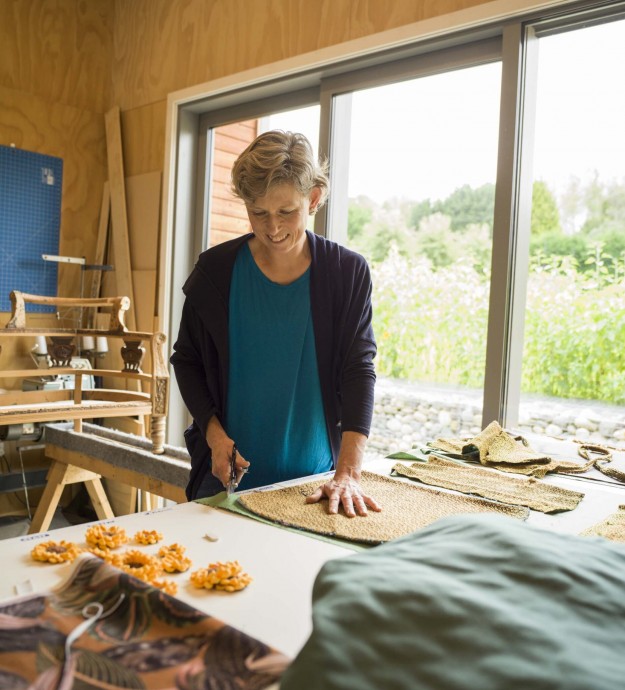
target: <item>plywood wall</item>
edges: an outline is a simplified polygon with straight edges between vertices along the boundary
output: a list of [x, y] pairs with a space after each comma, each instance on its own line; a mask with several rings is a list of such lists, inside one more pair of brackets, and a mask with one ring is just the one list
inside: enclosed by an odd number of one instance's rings
[[111, 98], [111, 77], [110, 68], [113, 20], [112, 3], [107, 0], [4, 0], [0, 4], [0, 25], [1, 29], [0, 54], [0, 82], [3, 86], [42, 97], [46, 102], [61, 103], [83, 110], [104, 112]]
[[244, 70], [453, 11], [481, 4], [479, 0], [338, 0], [124, 0], [116, 3], [114, 46], [114, 74], [113, 97], [123, 110], [148, 104], [165, 98], [169, 92]]
[[165, 100], [170, 92], [245, 70], [436, 16], [482, 4], [483, 0], [336, 0], [116, 0], [113, 59], [113, 102], [119, 105], [123, 111], [124, 139], [134, 150], [130, 175], [152, 171], [155, 158], [161, 166], [164, 155], [164, 138], [154, 139], [148, 148], [135, 141], [136, 137], [145, 139], [145, 131], [164, 132]]
[[[0, 4], [0, 143], [62, 158], [64, 163], [60, 247], [60, 255], [92, 257], [103, 182], [106, 178], [106, 164], [103, 113], [111, 100], [113, 23], [113, 4], [106, 0], [3, 0]], [[80, 275], [75, 267], [61, 266], [59, 272], [59, 293], [77, 297]]]

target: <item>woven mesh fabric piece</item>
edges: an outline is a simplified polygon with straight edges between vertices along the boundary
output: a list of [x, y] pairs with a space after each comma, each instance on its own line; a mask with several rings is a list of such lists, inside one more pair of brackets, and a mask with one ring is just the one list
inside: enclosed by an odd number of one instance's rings
[[445, 516], [466, 513], [497, 513], [520, 519], [526, 519], [530, 513], [526, 508], [501, 504], [473, 497], [452, 494], [420, 487], [369, 472], [362, 471], [361, 486], [365, 494], [372, 496], [382, 507], [382, 511], [378, 513], [370, 511], [366, 517], [356, 517], [347, 519], [341, 510], [338, 515], [328, 515], [326, 501], [307, 505], [304, 499], [325, 482], [316, 481], [277, 490], [253, 492], [239, 496], [239, 502], [250, 511], [262, 517], [284, 525], [357, 542], [375, 544], [385, 542], [410, 533]]
[[462, 455], [463, 448], [467, 445], [470, 439], [451, 439], [439, 438], [434, 441], [428, 443], [427, 446], [446, 452], [458, 455]]
[[490, 469], [474, 466], [463, 465], [453, 461], [435, 456], [430, 456], [427, 463], [414, 463], [408, 466], [398, 462], [392, 469], [398, 474], [431, 485], [476, 495], [509, 504], [525, 506], [544, 513], [554, 513], [572, 510], [577, 506], [585, 494], [540, 482], [534, 478], [525, 478], [506, 476]]
[[583, 536], [600, 536], [612, 541], [621, 542], [625, 543], [625, 505], [620, 505], [617, 512], [612, 514], [602, 521], [580, 533]]
[[[546, 463], [550, 461], [549, 456], [535, 452], [524, 442], [516, 439], [503, 429], [497, 422], [493, 421], [479, 434], [471, 440], [468, 446], [475, 446], [479, 451], [480, 460], [481, 464], [502, 462], [513, 464], [536, 462]], [[470, 452], [465, 445], [463, 453]]]
[[556, 472], [559, 466], [558, 462], [553, 460], [549, 463], [545, 464], [530, 463], [508, 464], [504, 462], [498, 463], [487, 463], [487, 467], [501, 471], [501, 472], [519, 474], [525, 475], [540, 479], [544, 478], [549, 472]]
[[574, 462], [562, 460], [556, 460], [546, 455], [534, 451], [524, 439], [515, 437], [501, 427], [497, 422], [493, 420], [482, 432], [472, 439], [437, 439], [427, 445], [432, 448], [473, 460], [478, 458], [481, 464], [501, 471], [527, 475], [539, 478], [545, 478], [546, 474], [558, 472], [568, 474], [574, 474], [586, 472], [594, 465], [592, 460], [582, 465]]
[[551, 459], [548, 463], [529, 463], [509, 464], [504, 462], [494, 463], [488, 462], [485, 466], [505, 472], [509, 472], [527, 475], [542, 479], [549, 473], [580, 474], [588, 471], [593, 465], [597, 466], [596, 461], [590, 461], [582, 465], [571, 461]]
[[594, 467], [607, 476], [621, 482], [625, 482], [625, 472], [616, 468], [611, 467], [604, 461], [594, 461]]
[[625, 472], [609, 465], [613, 459], [613, 454], [610, 448], [599, 444], [581, 443], [578, 449], [579, 455], [588, 461], [588, 466], [593, 466], [605, 475], [618, 481], [625, 482]]

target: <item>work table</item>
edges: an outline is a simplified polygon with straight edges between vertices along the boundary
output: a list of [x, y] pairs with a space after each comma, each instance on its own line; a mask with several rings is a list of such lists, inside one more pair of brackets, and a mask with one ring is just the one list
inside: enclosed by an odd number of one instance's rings
[[[193, 564], [188, 572], [166, 576], [178, 583], [178, 598], [291, 656], [298, 652], [311, 631], [311, 590], [317, 572], [327, 560], [352, 554], [352, 550], [300, 534], [296, 534], [231, 513], [195, 503], [186, 503], [147, 512], [118, 517], [103, 522], [123, 527], [132, 541], [122, 548], [136, 548], [154, 555], [160, 546], [176, 542], [186, 547], [186, 554]], [[0, 601], [21, 593], [48, 590], [62, 583], [72, 570], [72, 564], [57, 565], [32, 561], [30, 551], [38, 542], [67, 540], [86, 547], [84, 536], [89, 524], [82, 524], [41, 533], [0, 541], [0, 559], [3, 565], [3, 575], [0, 579]], [[189, 571], [208, 567], [209, 562], [238, 560], [245, 571], [253, 577], [253, 582], [244, 590], [233, 594], [196, 589], [189, 583]], [[132, 543], [134, 534], [143, 529], [160, 531], [164, 539], [154, 546], [138, 546]], [[219, 539], [213, 542], [203, 538], [206, 534]]]
[[[192, 561], [191, 570], [207, 567], [210, 562], [237, 560], [254, 581], [245, 590], [232, 594], [194, 589], [189, 581], [189, 572], [167, 577], [179, 583], [178, 598], [291, 656], [295, 656], [309, 636], [311, 629], [311, 595], [313, 583], [321, 567], [330, 559], [347, 557], [355, 551], [346, 546], [260, 522], [238, 514], [196, 503], [184, 503], [142, 513], [118, 517], [103, 522], [123, 527], [132, 541], [122, 548], [134, 548], [132, 538], [139, 530], [157, 530], [163, 534], [163, 540], [158, 545], [137, 547], [155, 555], [160, 546], [176, 542], [186, 547], [186, 554]], [[71, 564], [53, 565], [33, 561], [29, 553], [35, 544], [49, 540], [74, 542], [85, 548], [86, 523], [51, 531], [0, 541], [0, 556], [3, 566], [3, 576], [0, 580], [0, 601], [30, 591], [49, 590], [64, 581], [72, 569]], [[552, 515], [531, 511], [527, 522], [546, 529], [576, 534], [596, 524], [625, 504], [625, 488], [621, 485], [603, 480], [549, 475], [545, 481], [586, 494], [576, 510]], [[367, 469], [387, 475], [395, 461], [380, 459], [367, 464]], [[574, 445], [558, 443], [555, 448], [571, 458]], [[208, 541], [206, 535], [218, 541]]]

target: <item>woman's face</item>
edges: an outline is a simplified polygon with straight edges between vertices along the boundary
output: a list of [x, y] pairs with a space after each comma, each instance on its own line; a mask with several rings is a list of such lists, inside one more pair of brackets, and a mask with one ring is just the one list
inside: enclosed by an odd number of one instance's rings
[[302, 195], [293, 185], [286, 183], [271, 187], [265, 195], [257, 198], [254, 202], [246, 207], [254, 235], [263, 246], [272, 253], [287, 254], [292, 251], [294, 255], [300, 252], [306, 241], [305, 234], [307, 219], [311, 210], [315, 208], [319, 200], [320, 192], [319, 188], [314, 188], [310, 195]]

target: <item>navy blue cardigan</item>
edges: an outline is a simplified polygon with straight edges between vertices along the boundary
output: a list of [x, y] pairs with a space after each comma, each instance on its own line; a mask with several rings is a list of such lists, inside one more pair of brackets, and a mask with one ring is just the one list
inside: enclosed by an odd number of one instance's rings
[[[307, 237], [312, 257], [310, 278], [311, 308], [320, 381], [326, 423], [335, 466], [338, 457], [342, 431], [355, 431], [368, 436], [372, 419], [375, 378], [373, 359], [377, 351], [371, 321], [371, 280], [368, 265], [362, 256], [320, 236], [307, 231]], [[185, 438], [191, 457], [192, 467], [187, 492], [188, 499], [192, 500], [210, 467], [210, 452], [205, 439], [207, 425], [213, 414], [223, 421], [228, 387], [229, 354], [228, 341], [228, 311], [230, 283], [236, 256], [241, 246], [254, 235], [249, 234], [218, 245], [202, 253], [183, 288], [186, 297], [178, 337], [171, 360], [182, 397], [195, 422], [185, 432]]]

